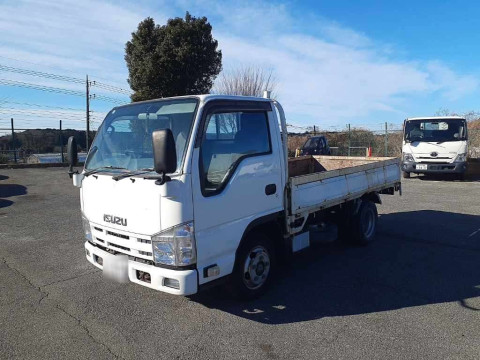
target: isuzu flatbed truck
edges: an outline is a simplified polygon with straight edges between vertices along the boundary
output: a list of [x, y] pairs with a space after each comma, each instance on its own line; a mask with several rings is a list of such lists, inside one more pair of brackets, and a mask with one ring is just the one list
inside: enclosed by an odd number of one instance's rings
[[367, 244], [374, 239], [377, 221], [376, 204], [381, 203], [379, 194], [392, 194], [401, 189], [399, 159], [322, 156], [306, 156], [288, 159], [287, 144], [287, 124], [282, 106], [276, 101], [266, 98], [212, 95], [168, 98], [135, 103], [111, 109], [99, 129], [81, 172], [73, 171], [77, 161], [75, 138], [69, 138], [68, 155], [73, 184], [80, 189], [81, 206], [87, 260], [111, 277], [172, 294], [183, 295], [195, 294], [204, 287], [224, 280], [231, 291], [240, 298], [252, 298], [264, 293], [281, 261], [290, 261], [294, 252], [307, 248], [313, 240], [312, 229], [321, 234], [323, 229], [338, 229], [338, 236], [359, 244]]

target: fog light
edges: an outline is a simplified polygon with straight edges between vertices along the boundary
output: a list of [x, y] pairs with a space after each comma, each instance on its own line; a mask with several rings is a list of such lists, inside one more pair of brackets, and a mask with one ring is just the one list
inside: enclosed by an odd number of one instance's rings
[[103, 266], [103, 259], [100, 257], [96, 255], [94, 255], [94, 258], [95, 262], [102, 266]]
[[138, 270], [136, 270], [137, 279], [144, 282], [149, 283], [151, 283], [151, 277], [149, 273]]
[[169, 278], [164, 278], [163, 283], [164, 286], [176, 289], [180, 289], [179, 282], [178, 280]]

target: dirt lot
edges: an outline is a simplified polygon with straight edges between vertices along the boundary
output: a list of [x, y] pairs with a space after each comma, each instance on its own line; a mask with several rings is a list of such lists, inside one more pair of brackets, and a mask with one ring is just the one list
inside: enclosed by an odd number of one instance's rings
[[480, 348], [480, 182], [457, 182], [422, 178], [413, 178], [403, 182], [404, 196], [383, 196], [376, 242], [367, 248], [347, 247], [336, 244], [322, 246], [297, 256], [292, 266], [286, 269], [266, 296], [248, 304], [233, 302], [217, 288], [191, 298], [176, 297], [131, 284], [121, 285], [104, 279], [102, 273], [88, 263], [84, 256], [78, 190], [72, 186], [64, 168], [0, 170], [0, 353], [2, 358], [88, 358], [249, 359], [340, 358], [363, 359], [479, 359]]

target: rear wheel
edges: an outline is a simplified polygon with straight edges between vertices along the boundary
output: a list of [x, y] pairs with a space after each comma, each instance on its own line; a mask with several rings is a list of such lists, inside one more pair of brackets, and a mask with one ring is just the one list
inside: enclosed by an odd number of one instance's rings
[[373, 202], [369, 201], [362, 201], [359, 209], [357, 214], [355, 214], [352, 220], [352, 239], [355, 244], [362, 245], [366, 245], [373, 241], [375, 236], [378, 215], [377, 211], [376, 206]]
[[276, 261], [273, 246], [271, 240], [261, 232], [253, 232], [247, 236], [240, 246], [234, 267], [231, 280], [227, 286], [234, 297], [245, 300], [256, 298], [264, 293], [271, 281], [275, 269]]
[[411, 176], [410, 172], [403, 171], [402, 176], [403, 174], [403, 178], [410, 178]]

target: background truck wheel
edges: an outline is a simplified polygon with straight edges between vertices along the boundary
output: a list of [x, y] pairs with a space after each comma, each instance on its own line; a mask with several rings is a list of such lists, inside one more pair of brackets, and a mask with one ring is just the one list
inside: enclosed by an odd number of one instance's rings
[[403, 171], [402, 174], [404, 179], [405, 178], [410, 178], [411, 175], [410, 172]]
[[352, 240], [355, 244], [362, 245], [366, 245], [373, 241], [375, 236], [378, 215], [377, 211], [376, 206], [373, 202], [364, 200], [361, 204], [357, 214], [355, 214], [352, 220], [352, 226], [351, 230]]
[[275, 268], [276, 262], [274, 250], [271, 240], [261, 232], [253, 232], [247, 236], [240, 246], [232, 275], [231, 280], [227, 286], [233, 296], [238, 299], [247, 300], [253, 299], [263, 294], [271, 282]]

